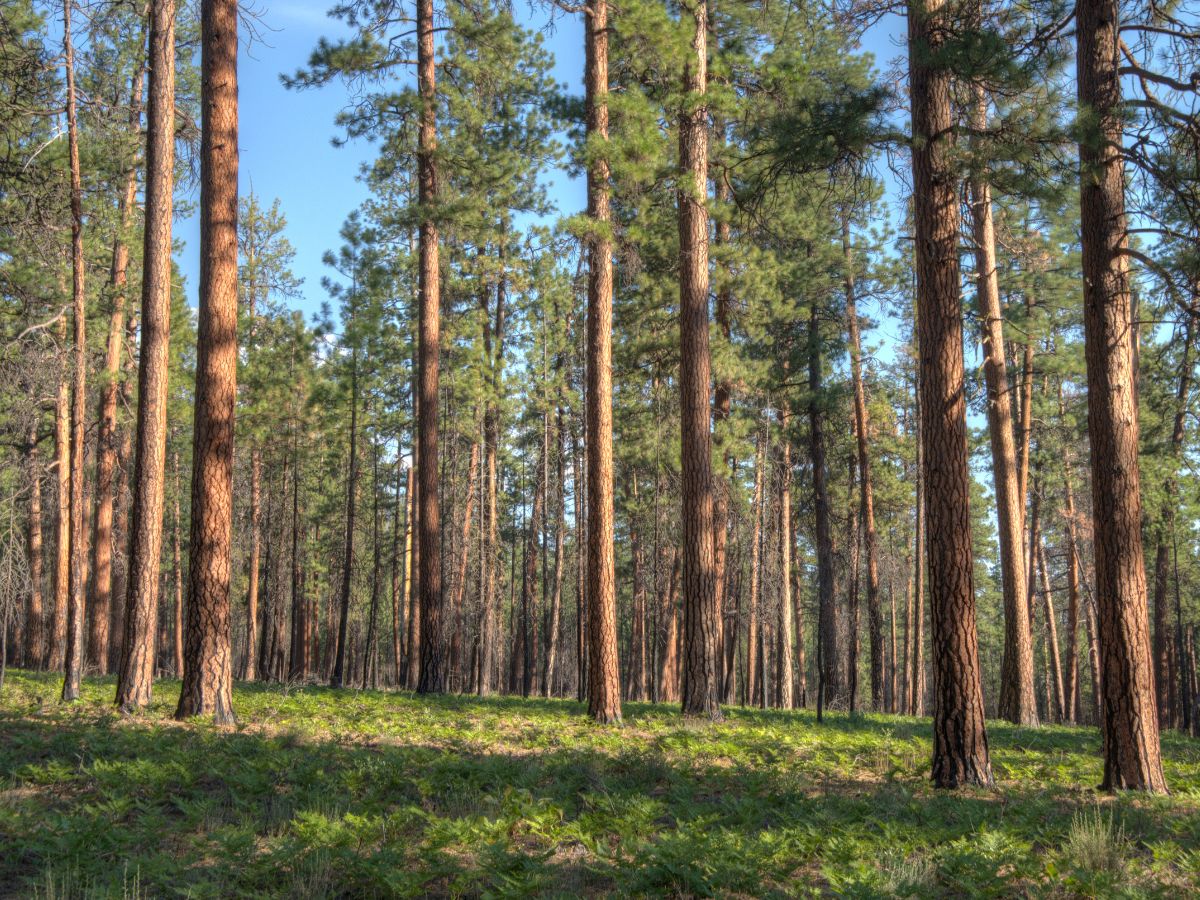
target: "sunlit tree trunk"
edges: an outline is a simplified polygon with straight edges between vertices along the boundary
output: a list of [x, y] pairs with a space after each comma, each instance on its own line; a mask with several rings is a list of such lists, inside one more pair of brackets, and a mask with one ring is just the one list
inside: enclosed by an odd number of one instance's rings
[[64, 0], [64, 43], [67, 96], [67, 114], [70, 178], [70, 198], [72, 245], [73, 371], [71, 395], [69, 500], [69, 531], [70, 565], [62, 700], [69, 701], [78, 700], [82, 673], [87, 551], [85, 530], [84, 453], [87, 360], [85, 270], [82, 213], [82, 189], [79, 157], [74, 58], [71, 15], [74, 0]]
[[[438, 228], [429, 211], [425, 211], [419, 226], [419, 372], [418, 439], [421, 463], [418, 473], [420, 512], [417, 524], [420, 547], [419, 564], [420, 620], [420, 671], [416, 689], [422, 693], [437, 693], [447, 690], [447, 675], [443, 647], [441, 554], [438, 446], [440, 322], [440, 288]], [[420, 106], [418, 149], [418, 199], [424, 211], [437, 202], [439, 191], [435, 153], [437, 143], [433, 0], [417, 0], [416, 28]]]
[[189, 580], [183, 683], [176, 718], [210, 714], [218, 724], [233, 722], [230, 626], [230, 559], [232, 516], [232, 473], [237, 353], [237, 221], [238, 205], [237, 4], [232, 0], [202, 0], [202, 29], [201, 266], [197, 344]]
[[1146, 580], [1141, 532], [1143, 518], [1138, 463], [1138, 420], [1133, 352], [1130, 339], [1132, 325], [1124, 193], [1120, 77], [1118, 73], [1119, 10], [1117, 0], [1080, 0], [1076, 7], [1078, 99], [1089, 125], [1080, 143], [1082, 267], [1084, 282], [1084, 321], [1088, 390], [1088, 432], [1091, 446], [1096, 586], [1104, 700], [1102, 725], [1105, 735], [1103, 788], [1167, 791], [1161, 760], [1147, 609]]
[[950, 12], [944, 0], [911, 0], [908, 11], [910, 84], [913, 140], [912, 158], [920, 372], [925, 460], [925, 484], [934, 671], [934, 743], [932, 779], [941, 788], [993, 782], [984, 719], [976, 626], [963, 372], [963, 348], [959, 266], [959, 195], [951, 158], [953, 137], [952, 74], [938, 55], [951, 31]]
[[[135, 469], [133, 473], [127, 596], [118, 599], [125, 603], [124, 634], [118, 672], [117, 705], [127, 709], [146, 706], [150, 702], [154, 662], [154, 639], [158, 609], [167, 434], [174, 156], [175, 50], [175, 0], [152, 0], [150, 7], [149, 92], [142, 278], [141, 341], [139, 358]], [[173, 538], [173, 559], [176, 584], [175, 675], [182, 674], [182, 589], [179, 553], [178, 455], [176, 451]]]
[[[612, 369], [611, 360], [613, 279], [609, 163], [603, 154], [597, 154], [589, 165], [587, 175], [588, 211], [594, 231], [588, 244], [587, 372], [586, 400], [587, 516], [588, 712], [599, 723], [618, 723], [622, 718], [617, 640], [613, 505], [612, 418]], [[588, 136], [602, 146], [608, 142], [608, 0], [588, 0], [585, 11], [585, 99]]]

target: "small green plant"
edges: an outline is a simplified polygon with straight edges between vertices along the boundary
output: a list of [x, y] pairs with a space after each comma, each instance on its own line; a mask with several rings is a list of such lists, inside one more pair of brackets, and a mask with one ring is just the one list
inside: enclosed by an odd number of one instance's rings
[[1104, 815], [1096, 805], [1090, 810], [1083, 810], [1075, 814], [1062, 851], [1065, 863], [1083, 872], [1096, 875], [1118, 875], [1124, 870], [1128, 846], [1123, 825], [1116, 823], [1111, 815]]

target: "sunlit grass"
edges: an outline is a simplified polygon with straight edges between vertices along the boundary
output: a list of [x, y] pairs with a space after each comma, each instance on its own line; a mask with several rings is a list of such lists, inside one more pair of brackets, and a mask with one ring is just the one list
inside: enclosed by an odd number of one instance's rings
[[831, 715], [819, 726], [812, 714], [733, 709], [719, 726], [685, 721], [674, 707], [628, 703], [623, 729], [593, 727], [577, 703], [556, 700], [488, 699], [238, 685], [234, 696], [240, 724], [231, 729], [171, 722], [178, 684], [160, 683], [150, 712], [128, 719], [112, 709], [112, 680], [86, 680], [82, 704], [60, 705], [55, 676], [14, 672], [0, 699], [0, 895], [85, 896], [180, 896], [639, 895], [1065, 896], [1190, 894], [1200, 890], [1200, 744], [1170, 734], [1164, 739], [1170, 798], [1110, 797], [1093, 791], [1101, 776], [1098, 733], [1091, 729], [989, 727], [998, 787], [945, 794], [928, 787], [929, 722], [898, 717]]

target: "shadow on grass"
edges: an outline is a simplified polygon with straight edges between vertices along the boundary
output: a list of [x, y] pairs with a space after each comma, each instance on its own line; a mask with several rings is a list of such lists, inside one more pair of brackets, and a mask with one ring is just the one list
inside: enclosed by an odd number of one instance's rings
[[[982, 895], [1025, 890], [1054, 878], [1045, 865], [1094, 795], [1075, 784], [1016, 780], [995, 790], [936, 793], [926, 785], [922, 768], [897, 764], [893, 757], [928, 746], [927, 720], [830, 715], [814, 741], [812, 714], [735, 709], [717, 729], [684, 721], [672, 707], [628, 704], [626, 730], [580, 728], [581, 706], [570, 701], [365, 694], [361, 697], [403, 717], [403, 732], [380, 737], [367, 732], [316, 740], [288, 728], [288, 717], [256, 733], [166, 722], [172, 687], [165, 684], [153, 714], [127, 720], [97, 705], [24, 712], [0, 703], [0, 884], [21, 893], [57, 877], [89, 896], [124, 895], [132, 875], [147, 894], [314, 896], [601, 894], [791, 894], [807, 892]], [[1153, 801], [1120, 806], [1125, 830], [1136, 845], [1200, 845], [1195, 807]], [[996, 726], [991, 731], [998, 756], [1029, 754], [1041, 765], [1059, 755], [1093, 753], [1090, 734], [1061, 729], [1040, 732]], [[429, 719], [442, 728], [482, 717], [564, 731], [566, 746], [534, 747], [485, 731], [467, 749], [426, 733]], [[278, 686], [238, 685], [238, 700], [251, 709], [287, 703]], [[339, 712], [356, 695], [310, 686], [302, 692], [305, 706]], [[787, 744], [798, 733], [808, 740], [802, 747]]]

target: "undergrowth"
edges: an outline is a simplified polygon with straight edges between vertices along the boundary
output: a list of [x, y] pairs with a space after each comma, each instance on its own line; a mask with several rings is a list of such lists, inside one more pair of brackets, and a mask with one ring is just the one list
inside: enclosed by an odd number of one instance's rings
[[171, 721], [179, 684], [157, 684], [154, 705], [145, 714], [125, 718], [112, 709], [112, 679], [86, 679], [81, 704], [57, 703], [57, 676], [14, 671], [0, 700], [0, 895], [49, 897], [319, 897], [599, 895], [719, 896], [1185, 896], [1200, 893], [1200, 745], [1173, 734], [1163, 736], [1169, 798], [1100, 795], [1099, 735], [1092, 729], [988, 725], [997, 787], [944, 793], [929, 787], [930, 723], [916, 718], [829, 714], [819, 726], [811, 713], [730, 709], [719, 726], [685, 721], [674, 707], [627, 703], [624, 728], [589, 725], [580, 705], [569, 701], [446, 697], [241, 684], [235, 688], [236, 728]]

